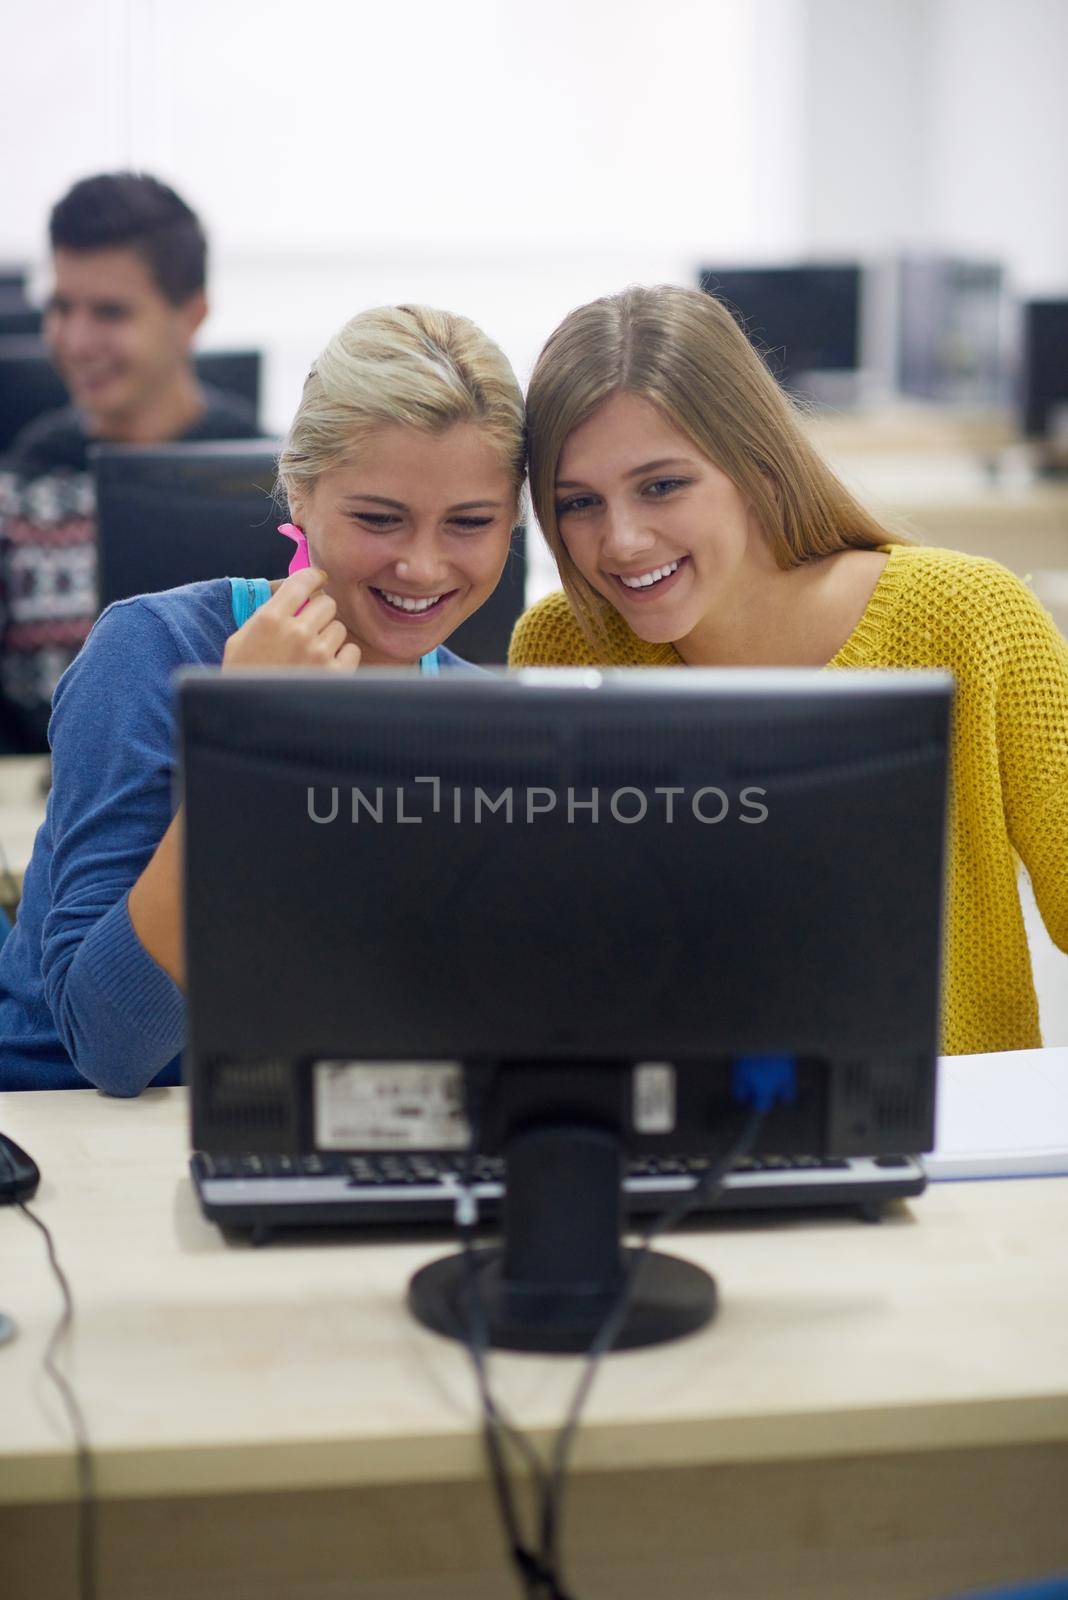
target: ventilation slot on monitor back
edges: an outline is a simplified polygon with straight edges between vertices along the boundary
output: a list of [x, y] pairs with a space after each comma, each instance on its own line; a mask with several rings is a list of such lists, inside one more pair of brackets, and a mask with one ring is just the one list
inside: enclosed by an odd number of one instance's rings
[[292, 1124], [293, 1104], [293, 1076], [290, 1063], [282, 1061], [240, 1063], [217, 1059], [210, 1063], [204, 1081], [210, 1086], [207, 1112], [210, 1126], [218, 1142], [215, 1147], [265, 1151], [288, 1148]]
[[843, 1153], [870, 1154], [891, 1152], [896, 1145], [905, 1151], [923, 1147], [923, 1138], [932, 1128], [933, 1102], [928, 1083], [929, 1064], [919, 1058], [897, 1058], [844, 1061], [840, 1066], [842, 1090], [835, 1107], [835, 1124], [831, 1135], [844, 1143]]

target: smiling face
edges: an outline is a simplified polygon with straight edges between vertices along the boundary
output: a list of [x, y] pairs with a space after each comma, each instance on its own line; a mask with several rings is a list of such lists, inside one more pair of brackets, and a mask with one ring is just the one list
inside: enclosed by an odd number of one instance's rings
[[753, 567], [771, 560], [754, 510], [729, 477], [709, 461], [652, 403], [635, 394], [618, 391], [570, 433], [560, 454], [556, 483], [556, 513], [561, 539], [581, 575], [620, 612], [637, 636], [651, 643], [679, 642], [694, 633], [738, 591]]
[[326, 588], [366, 665], [410, 665], [441, 643], [490, 596], [499, 581], [507, 556], [516, 506], [515, 488], [498, 452], [477, 425], [459, 422], [436, 436], [401, 424], [381, 427], [361, 441], [355, 458], [321, 475], [307, 495], [291, 494], [291, 512], [307, 535], [311, 560], [329, 574]]
[[192, 337], [207, 311], [204, 296], [199, 291], [177, 306], [162, 293], [142, 257], [132, 247], [77, 251], [59, 248], [53, 257], [54, 288], [45, 313], [43, 332], [52, 359], [76, 406], [88, 415], [91, 432], [103, 437], [123, 431], [138, 414], [156, 403], [187, 372]]

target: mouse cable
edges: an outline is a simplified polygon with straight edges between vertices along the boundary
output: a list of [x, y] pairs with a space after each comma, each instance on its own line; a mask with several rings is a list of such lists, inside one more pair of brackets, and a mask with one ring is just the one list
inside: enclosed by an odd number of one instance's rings
[[78, 1490], [77, 1577], [79, 1600], [96, 1600], [95, 1563], [96, 1531], [92, 1462], [88, 1432], [83, 1412], [71, 1384], [57, 1365], [55, 1358], [60, 1345], [73, 1327], [74, 1309], [69, 1283], [58, 1261], [51, 1232], [47, 1226], [23, 1200], [17, 1204], [26, 1216], [44, 1235], [50, 1265], [60, 1288], [64, 1307], [49, 1340], [43, 1359], [43, 1366], [55, 1385], [67, 1413], [75, 1443]]

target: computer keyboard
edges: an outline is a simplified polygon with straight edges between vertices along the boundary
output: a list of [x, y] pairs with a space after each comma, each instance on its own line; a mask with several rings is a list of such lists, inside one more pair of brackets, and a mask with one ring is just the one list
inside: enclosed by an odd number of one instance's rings
[[[222, 1226], [262, 1233], [282, 1227], [341, 1225], [371, 1228], [387, 1225], [432, 1223], [452, 1225], [465, 1157], [439, 1152], [302, 1156], [258, 1155], [225, 1156], [196, 1152], [189, 1162], [204, 1216]], [[923, 1167], [915, 1158], [890, 1155], [841, 1159], [763, 1154], [743, 1159], [728, 1173], [720, 1194], [696, 1207], [696, 1213], [778, 1208], [844, 1207], [857, 1209], [868, 1219], [876, 1219], [887, 1201], [919, 1195], [927, 1185]], [[629, 1216], [650, 1216], [664, 1210], [697, 1183], [710, 1164], [708, 1158], [659, 1157], [629, 1160], [624, 1185], [625, 1205]], [[479, 1156], [471, 1168], [480, 1221], [492, 1222], [499, 1216], [504, 1186], [504, 1160]]]

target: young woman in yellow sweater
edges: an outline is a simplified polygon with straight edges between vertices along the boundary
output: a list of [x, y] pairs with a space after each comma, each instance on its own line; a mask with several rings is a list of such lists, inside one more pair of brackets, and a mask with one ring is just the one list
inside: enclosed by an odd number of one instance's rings
[[630, 290], [571, 312], [548, 341], [536, 365], [528, 396], [529, 471], [534, 507], [559, 567], [564, 589], [531, 608], [516, 625], [511, 664], [781, 666], [949, 669], [957, 678], [941, 1045], [946, 1054], [1003, 1050], [1040, 1045], [1037, 1006], [1017, 886], [1017, 854], [1028, 868], [1045, 925], [1059, 947], [1068, 951], [1068, 645], [1026, 586], [996, 562], [917, 546], [885, 530], [860, 506], [809, 444], [792, 407], [725, 307], [698, 291], [668, 287]]

